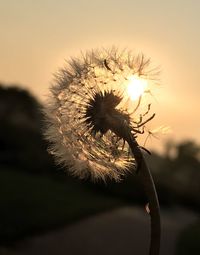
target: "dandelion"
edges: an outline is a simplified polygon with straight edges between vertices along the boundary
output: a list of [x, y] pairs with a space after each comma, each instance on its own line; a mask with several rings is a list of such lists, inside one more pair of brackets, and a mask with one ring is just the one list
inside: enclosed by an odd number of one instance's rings
[[130, 149], [128, 143], [112, 130], [108, 124], [109, 116], [113, 115], [125, 122], [132, 128], [132, 132], [135, 137], [144, 133], [144, 129], [151, 104], [147, 104], [147, 99], [151, 87], [155, 82], [155, 70], [150, 69], [150, 60], [145, 58], [144, 55], [132, 56], [130, 52], [124, 51], [121, 52], [114, 48], [110, 50], [99, 50], [88, 52], [79, 59], [71, 59], [66, 67], [57, 73], [55, 83], [51, 89], [52, 95], [49, 100], [49, 104], [47, 108], [48, 124], [48, 128], [46, 132], [46, 137], [51, 143], [50, 149], [51, 153], [55, 155], [57, 162], [66, 165], [71, 173], [81, 178], [90, 176], [93, 180], [110, 178], [118, 181], [132, 167], [136, 166], [135, 159], [130, 154]]
[[93, 180], [103, 179], [104, 181], [108, 178], [118, 181], [122, 179], [126, 172], [135, 169], [140, 178], [149, 199], [149, 209], [151, 217], [151, 235], [150, 254], [159, 255], [160, 233], [160, 225], [159, 206], [156, 192], [153, 181], [142, 154], [141, 149], [136, 140], [138, 136], [142, 135], [148, 130], [146, 126], [154, 117], [156, 113], [151, 113], [151, 89], [157, 82], [157, 69], [151, 68], [150, 59], [145, 58], [143, 54], [135, 56], [130, 52], [126, 50], [120, 51], [115, 48], [85, 52], [79, 59], [74, 58], [67, 62], [67, 65], [56, 74], [56, 78], [54, 84], [51, 89], [51, 95], [45, 113], [46, 113], [47, 127], [45, 134], [50, 143], [49, 150], [55, 157], [58, 163], [66, 166], [72, 174], [81, 178], [85, 178], [89, 177]]

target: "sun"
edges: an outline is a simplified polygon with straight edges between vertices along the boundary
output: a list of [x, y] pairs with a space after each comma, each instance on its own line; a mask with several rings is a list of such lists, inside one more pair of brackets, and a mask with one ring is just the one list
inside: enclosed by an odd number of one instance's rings
[[133, 75], [129, 77], [128, 76], [128, 80], [127, 91], [129, 96], [133, 101], [138, 99], [144, 92], [147, 86], [148, 85], [147, 80], [141, 78], [137, 75]]

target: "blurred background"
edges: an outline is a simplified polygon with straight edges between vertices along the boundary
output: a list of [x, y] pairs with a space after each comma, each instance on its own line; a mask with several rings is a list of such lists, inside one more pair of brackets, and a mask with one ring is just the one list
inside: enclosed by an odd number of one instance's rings
[[72, 56], [79, 56], [81, 52], [91, 48], [116, 46], [120, 48], [127, 47], [137, 54], [141, 52], [150, 57], [153, 65], [161, 67], [160, 86], [154, 93], [155, 100], [153, 109], [156, 113], [156, 118], [152, 122], [152, 128], [162, 125], [170, 126], [172, 132], [163, 137], [158, 134], [159, 139], [154, 138], [148, 139], [147, 147], [153, 154], [146, 157], [155, 181], [161, 205], [162, 229], [162, 237], [161, 254], [183, 255], [188, 254], [200, 254], [200, 145], [199, 110], [200, 78], [199, 74], [200, 64], [200, 32], [197, 28], [200, 24], [200, 2], [196, 0], [140, 1], [123, 0], [95, 1], [83, 0], [67, 1], [43, 0], [39, 1], [25, 0], [0, 0], [0, 126], [0, 254], [68, 254], [72, 255], [87, 254], [116, 254], [147, 254], [149, 237], [149, 217], [145, 210], [146, 198], [135, 174], [129, 174], [122, 183], [92, 183], [88, 181], [80, 181], [67, 175], [67, 170], [55, 165], [54, 161], [47, 151], [47, 146], [42, 133], [44, 126], [41, 110], [45, 103], [49, 87], [53, 80], [53, 74]]

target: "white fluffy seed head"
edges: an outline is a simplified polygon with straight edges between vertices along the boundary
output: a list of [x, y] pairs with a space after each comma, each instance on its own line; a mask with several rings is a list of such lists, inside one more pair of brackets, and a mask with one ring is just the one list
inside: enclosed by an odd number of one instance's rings
[[[64, 165], [72, 174], [81, 178], [85, 178], [90, 177], [94, 180], [101, 179], [105, 180], [108, 178], [118, 181], [130, 168], [135, 166], [134, 158], [130, 154], [130, 150], [128, 144], [110, 130], [101, 131], [95, 127], [97, 122], [103, 125], [103, 116], [109, 108], [109, 103], [104, 104], [106, 95], [110, 95], [118, 101], [112, 108], [127, 118], [130, 126], [133, 127], [133, 136], [143, 132], [144, 125], [140, 125], [144, 121], [143, 119], [148, 114], [147, 105], [151, 105], [147, 101], [142, 99], [148, 96], [151, 84], [155, 81], [156, 73], [150, 66], [150, 61], [142, 55], [135, 56], [126, 50], [120, 51], [115, 48], [107, 50], [104, 49], [87, 52], [78, 59], [75, 58], [68, 61], [66, 66], [57, 73], [54, 84], [51, 89], [51, 93], [45, 110], [46, 122], [45, 136], [49, 142], [49, 150], [55, 157], [58, 163]], [[138, 100], [132, 101], [127, 92], [127, 86], [130, 76], [136, 75], [150, 82], [149, 88], [145, 91], [144, 96], [140, 96]], [[104, 99], [99, 103], [95, 101], [99, 94]], [[92, 111], [92, 118], [87, 117]], [[90, 111], [87, 110], [90, 106]]]

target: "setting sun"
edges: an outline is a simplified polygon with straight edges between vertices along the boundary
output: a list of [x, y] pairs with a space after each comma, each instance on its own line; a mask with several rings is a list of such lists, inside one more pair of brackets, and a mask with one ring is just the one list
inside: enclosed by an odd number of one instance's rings
[[132, 100], [136, 100], [144, 93], [145, 89], [147, 86], [147, 81], [143, 79], [136, 75], [133, 75], [128, 78], [129, 82], [128, 81], [127, 91], [129, 95]]

